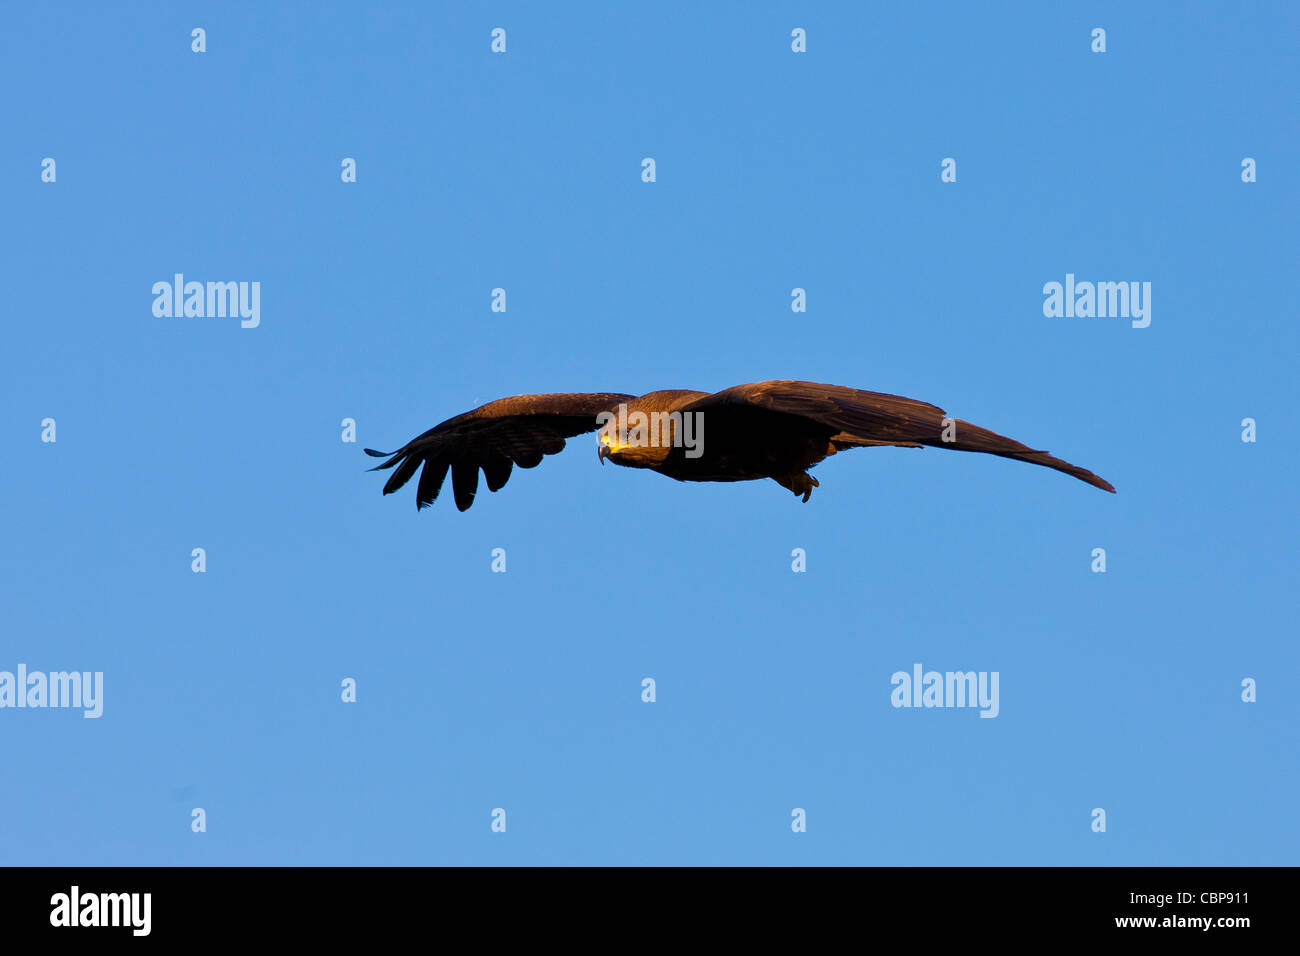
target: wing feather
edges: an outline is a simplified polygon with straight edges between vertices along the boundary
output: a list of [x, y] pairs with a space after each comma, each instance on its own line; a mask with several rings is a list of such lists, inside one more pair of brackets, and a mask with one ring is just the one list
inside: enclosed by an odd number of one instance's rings
[[449, 467], [449, 462], [442, 458], [436, 459], [430, 458], [424, 460], [424, 465], [417, 488], [417, 509], [421, 509], [434, 503], [445, 480]]
[[395, 469], [382, 490], [386, 496], [402, 488], [423, 464], [417, 491], [417, 509], [433, 504], [450, 468], [456, 507], [463, 512], [471, 506], [477, 491], [479, 469], [483, 469], [489, 490], [497, 491], [507, 483], [515, 464], [522, 468], [536, 467], [544, 457], [564, 450], [566, 438], [598, 430], [597, 414], [614, 409], [634, 396], [621, 393], [553, 393], [515, 396], [491, 402], [435, 426], [391, 454], [365, 449], [367, 455], [388, 459], [370, 470]]

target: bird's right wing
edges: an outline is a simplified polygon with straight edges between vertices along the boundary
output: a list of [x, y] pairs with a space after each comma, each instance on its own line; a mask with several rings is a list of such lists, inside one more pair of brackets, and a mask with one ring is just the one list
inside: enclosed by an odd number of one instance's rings
[[522, 468], [536, 467], [543, 457], [563, 450], [566, 438], [598, 430], [597, 414], [614, 409], [634, 396], [617, 393], [557, 393], [514, 396], [494, 401], [439, 424], [396, 451], [387, 453], [364, 449], [371, 457], [389, 457], [373, 470], [396, 468], [383, 488], [384, 496], [399, 490], [423, 464], [417, 488], [417, 509], [433, 504], [450, 469], [456, 507], [463, 512], [472, 505], [477, 489], [479, 468], [484, 472], [489, 490], [495, 492], [506, 484], [515, 464]]

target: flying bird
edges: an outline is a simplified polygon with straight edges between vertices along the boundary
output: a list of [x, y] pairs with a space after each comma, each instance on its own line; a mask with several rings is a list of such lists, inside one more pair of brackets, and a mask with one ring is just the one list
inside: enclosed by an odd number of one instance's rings
[[802, 381], [776, 380], [735, 386], [715, 393], [687, 390], [660, 390], [639, 396], [617, 393], [558, 393], [514, 396], [493, 401], [441, 423], [392, 453], [364, 449], [367, 455], [389, 459], [370, 470], [395, 469], [383, 488], [384, 496], [399, 490], [421, 469], [417, 487], [417, 510], [433, 504], [450, 470], [455, 504], [462, 513], [474, 503], [481, 469], [490, 492], [505, 486], [515, 465], [528, 470], [564, 448], [567, 438], [599, 430], [598, 457], [619, 465], [652, 470], [680, 481], [743, 481], [770, 478], [807, 502], [818, 481], [806, 471], [826, 458], [849, 449], [880, 446], [933, 447], [990, 454], [1053, 468], [1113, 494], [1114, 486], [1090, 471], [966, 421], [951, 419], [935, 405], [895, 395]]

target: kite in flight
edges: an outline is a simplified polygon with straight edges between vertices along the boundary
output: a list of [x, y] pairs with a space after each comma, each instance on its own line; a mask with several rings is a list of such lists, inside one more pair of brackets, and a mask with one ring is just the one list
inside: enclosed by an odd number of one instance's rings
[[392, 453], [364, 449], [369, 456], [389, 458], [373, 470], [396, 468], [382, 489], [385, 496], [402, 488], [423, 465], [417, 485], [417, 510], [433, 504], [450, 470], [455, 507], [465, 512], [475, 500], [480, 469], [493, 493], [505, 485], [515, 464], [528, 470], [564, 448], [567, 438], [600, 430], [598, 456], [619, 465], [652, 470], [680, 481], [741, 481], [771, 478], [807, 502], [818, 481], [806, 471], [829, 456], [849, 449], [874, 446], [933, 447], [990, 454], [1050, 467], [1113, 494], [1114, 486], [1091, 472], [976, 425], [950, 418], [935, 405], [894, 395], [808, 382], [777, 380], [736, 386], [713, 394], [688, 390], [655, 391], [639, 397], [615, 393], [560, 393], [515, 396], [494, 401], [443, 422]]

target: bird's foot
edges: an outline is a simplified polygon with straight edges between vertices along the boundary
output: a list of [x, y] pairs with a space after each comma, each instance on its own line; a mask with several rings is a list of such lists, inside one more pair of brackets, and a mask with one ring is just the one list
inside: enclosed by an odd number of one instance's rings
[[813, 488], [820, 486], [818, 480], [805, 473], [795, 475], [783, 476], [772, 476], [774, 480], [797, 496], [802, 495], [802, 499], [805, 503], [809, 500]]

